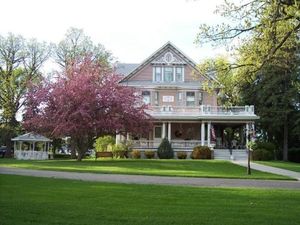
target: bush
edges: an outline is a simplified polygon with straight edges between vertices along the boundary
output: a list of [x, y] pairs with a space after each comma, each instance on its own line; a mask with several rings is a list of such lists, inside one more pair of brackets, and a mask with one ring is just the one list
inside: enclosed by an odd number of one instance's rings
[[269, 151], [265, 149], [257, 149], [252, 152], [252, 158], [253, 160], [264, 161], [272, 160], [274, 157], [274, 155]]
[[127, 154], [127, 150], [126, 152], [125, 148], [123, 144], [115, 144], [117, 145], [113, 145], [112, 150], [114, 159], [115, 158], [125, 158]]
[[263, 149], [270, 152], [275, 153], [273, 152], [277, 149], [276, 148], [275, 144], [274, 144], [270, 142], [257, 142], [257, 149]]
[[140, 159], [141, 158], [141, 154], [139, 150], [132, 150], [131, 153], [131, 157], [135, 159]]
[[175, 153], [177, 154], [177, 158], [180, 159], [186, 159], [187, 157], [187, 153], [182, 151]]
[[172, 159], [174, 156], [174, 152], [172, 147], [168, 139], [166, 138], [164, 138], [158, 148], [157, 153], [159, 158], [162, 159]]
[[193, 149], [193, 151], [191, 155], [191, 158], [194, 159], [211, 159], [212, 154], [210, 148], [207, 146], [195, 146]]
[[144, 154], [147, 159], [153, 159], [155, 156], [155, 151], [148, 151], [150, 150], [146, 151], [145, 150]]
[[288, 152], [288, 160], [294, 162], [300, 163], [300, 148], [290, 148]]
[[115, 139], [111, 136], [107, 135], [102, 137], [97, 138], [94, 144], [94, 147], [96, 151], [108, 151], [109, 146], [110, 146], [114, 145], [115, 141]]

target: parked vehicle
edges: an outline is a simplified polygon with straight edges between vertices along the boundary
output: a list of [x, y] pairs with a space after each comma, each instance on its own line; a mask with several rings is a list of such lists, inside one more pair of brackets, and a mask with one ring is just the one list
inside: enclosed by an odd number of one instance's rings
[[7, 150], [7, 147], [5, 146], [1, 146], [0, 149], [0, 157], [4, 158], [5, 154]]

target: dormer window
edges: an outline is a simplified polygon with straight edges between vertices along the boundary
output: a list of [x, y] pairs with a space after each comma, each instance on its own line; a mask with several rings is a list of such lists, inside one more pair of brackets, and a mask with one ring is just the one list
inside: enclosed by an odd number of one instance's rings
[[164, 82], [173, 82], [173, 67], [164, 67]]

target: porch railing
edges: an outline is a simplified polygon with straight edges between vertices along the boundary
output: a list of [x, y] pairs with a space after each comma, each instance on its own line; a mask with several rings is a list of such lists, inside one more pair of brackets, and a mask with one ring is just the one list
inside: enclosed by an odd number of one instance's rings
[[161, 114], [168, 115], [176, 114], [191, 115], [224, 115], [222, 116], [231, 115], [254, 115], [254, 107], [253, 105], [239, 106], [230, 106], [232, 107], [219, 106], [201, 105], [197, 107], [179, 106], [164, 105], [162, 106], [150, 106], [148, 110], [150, 114], [155, 115]]
[[[170, 142], [172, 147], [175, 148], [192, 148], [198, 145], [201, 145], [201, 141], [199, 140], [171, 140]], [[161, 141], [151, 140], [136, 140], [134, 141], [133, 142], [133, 148], [156, 148], [160, 145]], [[209, 143], [206, 141], [205, 140], [204, 145], [206, 145]], [[214, 145], [213, 141], [212, 143], [211, 141], [211, 145]]]

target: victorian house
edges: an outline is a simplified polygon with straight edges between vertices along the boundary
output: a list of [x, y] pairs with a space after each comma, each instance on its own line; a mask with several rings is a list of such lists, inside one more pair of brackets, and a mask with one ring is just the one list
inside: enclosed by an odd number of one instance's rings
[[[229, 127], [234, 131], [234, 143], [232, 143], [232, 147], [240, 152], [245, 151], [245, 146], [248, 140], [249, 133], [254, 125], [254, 120], [259, 119], [255, 114], [253, 105], [225, 107], [217, 104], [217, 90], [213, 93], [208, 93], [204, 88], [204, 84], [216, 79], [212, 76], [207, 74], [202, 74], [197, 70], [196, 63], [180, 50], [171, 43], [168, 42], [140, 64], [118, 64], [117, 73], [124, 75], [119, 84], [136, 88], [142, 96], [144, 102], [149, 105], [148, 113], [153, 117], [154, 123], [153, 131], [144, 137], [131, 137], [134, 141], [134, 147], [141, 150], [156, 149], [161, 142], [162, 138], [167, 137], [171, 143], [174, 151], [191, 151], [194, 146], [199, 145], [206, 145], [215, 150], [215, 159], [219, 153], [220, 157], [227, 158], [228, 143], [225, 137], [225, 129]], [[122, 137], [117, 137], [118, 140]]]

